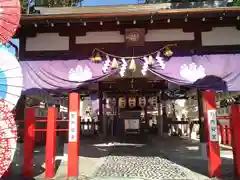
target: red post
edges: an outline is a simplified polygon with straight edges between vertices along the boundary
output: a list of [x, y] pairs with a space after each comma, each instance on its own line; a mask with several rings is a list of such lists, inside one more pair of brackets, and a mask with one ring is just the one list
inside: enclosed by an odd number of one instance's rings
[[68, 177], [77, 177], [79, 172], [79, 157], [80, 139], [80, 117], [79, 119], [80, 112], [79, 114], [80, 108], [80, 97], [79, 93], [77, 93], [73, 92], [69, 94], [69, 125], [68, 144]]
[[224, 144], [225, 146], [226, 142], [226, 131], [225, 126], [221, 125], [220, 124], [220, 129], [222, 140], [222, 144]]
[[24, 140], [24, 155], [23, 172], [23, 176], [29, 178], [33, 177], [33, 154], [35, 142], [35, 109], [33, 108], [26, 108], [25, 117], [25, 121]]
[[[218, 132], [221, 132], [221, 125], [218, 125], [217, 128], [218, 128]], [[222, 134], [220, 133], [219, 137], [220, 135], [220, 138], [219, 143], [222, 143]]]
[[231, 146], [232, 144], [232, 140], [231, 131], [231, 127], [228, 125], [224, 126], [226, 127], [227, 137], [227, 144]]
[[240, 106], [238, 105], [232, 105], [231, 109], [232, 115], [232, 117], [230, 121], [232, 133], [232, 142], [234, 161], [234, 167], [236, 178], [239, 179], [240, 177], [240, 145], [239, 141], [240, 131]]
[[203, 92], [204, 112], [204, 124], [205, 132], [207, 139], [207, 144], [208, 162], [208, 166], [209, 176], [212, 177], [220, 177], [222, 174], [221, 167], [220, 148], [218, 140], [218, 132], [216, 116], [216, 109], [215, 92], [207, 90]]
[[47, 124], [46, 141], [46, 152], [45, 161], [46, 167], [45, 174], [45, 178], [53, 178], [55, 175], [55, 165], [56, 147], [56, 123], [57, 113], [56, 108], [52, 107], [50, 107], [49, 109], [48, 107]]

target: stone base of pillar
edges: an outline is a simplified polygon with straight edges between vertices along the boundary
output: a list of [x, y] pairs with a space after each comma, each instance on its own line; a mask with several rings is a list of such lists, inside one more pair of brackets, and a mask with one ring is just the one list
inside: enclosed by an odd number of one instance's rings
[[207, 154], [207, 143], [203, 142], [205, 143], [200, 143], [199, 146], [199, 150], [201, 154], [201, 157], [204, 159], [208, 159]]

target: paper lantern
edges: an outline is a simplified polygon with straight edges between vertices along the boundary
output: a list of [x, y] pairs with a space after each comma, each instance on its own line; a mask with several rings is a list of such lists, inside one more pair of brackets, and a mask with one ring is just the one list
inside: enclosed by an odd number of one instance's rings
[[84, 99], [80, 101], [80, 116], [84, 118], [87, 114], [88, 111], [92, 109], [92, 102], [91, 97], [87, 96], [89, 97], [84, 97]]
[[128, 104], [129, 108], [133, 108], [136, 107], [136, 98], [134, 97], [129, 97], [128, 100]]
[[125, 97], [120, 97], [118, 102], [119, 104], [118, 103], [119, 107], [120, 108], [125, 108], [126, 106], [126, 101]]
[[1, 56], [0, 65], [0, 99], [4, 99], [7, 104], [8, 102], [8, 108], [11, 110], [15, 107], [21, 95], [21, 94], [23, 87], [23, 77], [21, 67], [18, 61], [14, 55], [9, 52], [4, 48], [0, 48], [0, 58]]
[[0, 12], [1, 16], [0, 25], [0, 41], [2, 44], [6, 44], [12, 37], [15, 33], [19, 25], [20, 17], [20, 12], [21, 14], [20, 8], [20, 4], [19, 0], [1, 0], [0, 3], [1, 10]]
[[114, 106], [118, 105], [117, 104], [116, 98], [112, 98], [112, 105]]
[[111, 108], [111, 98], [106, 98], [106, 107], [107, 109]]
[[138, 103], [141, 108], [144, 108], [146, 105], [146, 98], [144, 97], [139, 97], [139, 99]]
[[150, 102], [152, 106], [156, 107], [157, 105], [157, 96], [153, 96], [152, 98], [151, 96], [151, 102]]

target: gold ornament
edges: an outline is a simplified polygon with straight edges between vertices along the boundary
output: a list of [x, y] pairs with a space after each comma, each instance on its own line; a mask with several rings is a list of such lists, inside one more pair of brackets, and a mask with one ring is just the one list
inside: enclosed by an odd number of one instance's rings
[[164, 54], [165, 56], [170, 57], [173, 55], [173, 51], [168, 47], [166, 47]]
[[99, 52], [97, 52], [95, 56], [96, 57], [92, 57], [89, 59], [93, 62], [97, 63], [102, 61], [102, 59]]

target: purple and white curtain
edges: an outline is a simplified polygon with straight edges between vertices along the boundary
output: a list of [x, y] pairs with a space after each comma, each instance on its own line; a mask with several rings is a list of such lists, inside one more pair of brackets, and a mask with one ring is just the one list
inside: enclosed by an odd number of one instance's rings
[[[169, 60], [165, 62], [165, 67], [163, 68], [157, 65], [157, 64], [149, 68], [150, 71], [159, 77], [167, 80], [170, 82], [190, 87], [204, 89], [210, 89], [228, 91], [240, 91], [240, 54], [219, 54], [217, 55], [211, 55], [175, 57], [170, 58]], [[34, 94], [39, 93], [39, 91], [61, 91], [73, 90], [79, 86], [103, 80], [104, 79], [119, 71], [119, 69], [111, 70], [105, 73], [102, 70], [104, 63], [94, 63], [88, 60], [80, 60], [77, 59], [73, 60], [59, 60], [29, 61], [20, 61], [21, 69], [22, 67], [24, 85], [23, 90], [25, 94]]]

